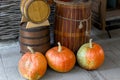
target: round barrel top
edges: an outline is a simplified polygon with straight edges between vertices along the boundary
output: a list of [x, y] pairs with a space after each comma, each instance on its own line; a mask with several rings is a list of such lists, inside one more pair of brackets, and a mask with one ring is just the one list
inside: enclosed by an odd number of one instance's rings
[[50, 6], [47, 4], [48, 3], [43, 0], [35, 0], [31, 2], [27, 7], [27, 15], [30, 20], [31, 21], [35, 23], [40, 23], [48, 19], [48, 18], [50, 14]]
[[86, 5], [90, 5], [91, 4], [91, 0], [55, 0], [53, 1], [57, 3], [58, 4], [67, 5], [71, 6], [69, 5], [76, 6], [81, 6], [81, 4]]

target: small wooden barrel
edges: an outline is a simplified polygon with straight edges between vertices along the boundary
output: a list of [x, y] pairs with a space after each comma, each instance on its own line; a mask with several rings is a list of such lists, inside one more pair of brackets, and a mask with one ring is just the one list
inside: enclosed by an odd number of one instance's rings
[[49, 27], [48, 26], [44, 26], [40, 27], [27, 29], [25, 28], [26, 24], [23, 24], [20, 28], [20, 32], [19, 36], [20, 34], [19, 38], [20, 46], [20, 50], [23, 54], [24, 53], [28, 51], [27, 46], [30, 46], [31, 47], [36, 51], [42, 52], [44, 55], [45, 53], [50, 47], [50, 34]]
[[59, 40], [60, 41], [62, 45], [67, 47], [72, 50], [72, 51], [76, 53], [77, 52], [81, 45], [87, 42], [88, 42], [89, 37], [90, 33], [91, 25], [91, 1], [85, 0], [73, 0], [65, 2], [64, 0], [54, 0], [56, 3], [55, 21], [55, 42], [56, 44]]
[[44, 0], [21, 0], [21, 4], [20, 7], [22, 15], [29, 21], [36, 23], [40, 23], [43, 22], [48, 19], [48, 18], [50, 14], [50, 8], [46, 1]]

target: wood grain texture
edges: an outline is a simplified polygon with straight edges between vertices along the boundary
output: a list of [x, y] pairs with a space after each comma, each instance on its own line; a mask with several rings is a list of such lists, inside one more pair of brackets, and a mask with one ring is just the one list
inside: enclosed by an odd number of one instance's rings
[[[69, 48], [76, 53], [80, 46], [86, 42], [88, 41], [89, 37], [90, 36], [87, 36], [85, 32], [88, 31], [88, 33], [90, 33], [91, 23], [90, 19], [91, 20], [89, 17], [91, 16], [91, 6], [90, 2], [86, 2], [85, 4], [83, 3], [78, 5], [78, 3], [77, 3], [73, 5], [71, 1], [71, 6], [70, 4], [60, 3], [57, 2], [56, 4], [55, 25], [55, 42], [56, 44], [59, 40], [60, 42], [63, 46], [65, 46]], [[80, 22], [82, 22], [82, 29], [79, 29]], [[86, 21], [88, 22], [84, 21], [83, 22], [81, 21], [85, 19], [89, 19]], [[87, 25], [88, 23], [88, 27]]]
[[40, 23], [48, 19], [50, 12], [50, 7], [47, 3], [46, 1], [42, 0], [21, 0], [21, 5], [20, 9], [21, 7], [21, 11], [23, 15], [24, 16], [25, 16], [27, 20], [35, 23]]
[[34, 50], [39, 51], [45, 54], [45, 53], [50, 47], [50, 35], [49, 26], [43, 26], [35, 28], [32, 28], [26, 29], [26, 23], [24, 23], [20, 28], [20, 32], [19, 39], [21, 52], [24, 53], [28, 51], [27, 46], [33, 47]]

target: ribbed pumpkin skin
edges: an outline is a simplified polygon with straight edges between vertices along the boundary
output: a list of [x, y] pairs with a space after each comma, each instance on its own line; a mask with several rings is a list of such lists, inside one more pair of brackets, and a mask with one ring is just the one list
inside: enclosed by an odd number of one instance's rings
[[89, 47], [89, 43], [85, 43], [87, 44], [82, 45], [78, 51], [77, 54], [77, 61], [80, 66], [85, 69], [89, 70], [93, 70], [98, 68], [103, 64], [104, 60], [104, 52], [102, 48], [99, 44], [95, 43], [92, 43], [93, 48], [92, 46], [92, 48]]
[[48, 63], [49, 66], [54, 70], [60, 72], [68, 72], [69, 71], [74, 67], [76, 60], [75, 56], [73, 52], [67, 48], [63, 46], [62, 47], [62, 51], [60, 52], [58, 52], [58, 47], [54, 47], [47, 51], [45, 56], [46, 56]]
[[23, 55], [21, 59], [19, 60], [18, 67], [20, 74], [25, 78], [31, 80], [36, 80], [40, 78], [45, 74], [47, 67], [47, 61], [45, 57], [44, 57], [42, 53], [36, 52], [33, 54], [29, 52], [27, 52], [27, 53]]

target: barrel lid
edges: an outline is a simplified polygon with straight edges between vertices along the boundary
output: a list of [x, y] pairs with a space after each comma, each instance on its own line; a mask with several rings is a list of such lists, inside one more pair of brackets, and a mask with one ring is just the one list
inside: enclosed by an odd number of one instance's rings
[[54, 2], [56, 2], [58, 4], [69, 5], [76, 6], [80, 6], [80, 4], [82, 4], [89, 5], [91, 2], [91, 0], [54, 0]]
[[50, 6], [47, 4], [48, 3], [43, 0], [35, 0], [31, 2], [27, 8], [27, 12], [28, 20], [34, 23], [39, 23], [43, 22], [48, 19], [48, 18], [50, 14]]

